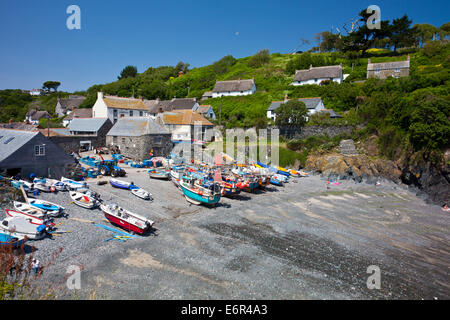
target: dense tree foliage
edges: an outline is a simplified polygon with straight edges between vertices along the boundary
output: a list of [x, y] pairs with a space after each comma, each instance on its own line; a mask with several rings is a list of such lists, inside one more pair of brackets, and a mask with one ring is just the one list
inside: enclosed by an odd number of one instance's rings
[[45, 81], [42, 88], [48, 92], [52, 89], [56, 92], [58, 88], [61, 84], [60, 82], [56, 81]]
[[304, 102], [296, 100], [291, 100], [287, 102], [280, 105], [280, 107], [275, 110], [276, 118], [276, 124], [280, 126], [302, 127], [306, 124], [308, 116], [308, 110]]
[[127, 78], [134, 78], [137, 76], [138, 70], [137, 72], [137, 67], [129, 65], [130, 66], [127, 66], [123, 69], [118, 77], [118, 81], [119, 80]]

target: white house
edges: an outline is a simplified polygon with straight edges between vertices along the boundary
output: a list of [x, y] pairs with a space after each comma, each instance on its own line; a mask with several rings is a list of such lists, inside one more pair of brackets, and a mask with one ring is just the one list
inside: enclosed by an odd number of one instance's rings
[[254, 80], [255, 79], [243, 80], [237, 79], [239, 80], [223, 81], [217, 81], [212, 93], [212, 98], [215, 98], [225, 96], [242, 96], [254, 94], [256, 91], [256, 86]]
[[[309, 116], [310, 116], [318, 112], [320, 112], [326, 110], [326, 109], [322, 100], [320, 97], [316, 97], [312, 98], [308, 98], [296, 99], [299, 101], [304, 102], [308, 111]], [[275, 110], [279, 108], [281, 104], [283, 104], [289, 101], [290, 100], [286, 99], [283, 101], [274, 101], [269, 107], [267, 111], [267, 117], [275, 121], [276, 117]]]
[[303, 70], [298, 70], [296, 71], [292, 85], [297, 86], [312, 84], [316, 84], [318, 85], [323, 81], [330, 80], [341, 84], [344, 79], [342, 64], [337, 66], [313, 67], [312, 68], [312, 64], [309, 69]]
[[191, 110], [176, 110], [172, 111], [169, 111], [159, 114], [157, 118], [157, 122], [165, 126], [172, 135], [172, 142], [190, 142], [194, 139], [195, 135], [195, 126], [200, 126], [201, 133], [201, 140], [205, 140], [207, 130], [211, 130], [214, 125], [201, 115], [198, 113]]
[[29, 94], [33, 96], [37, 96], [41, 95], [43, 90], [41, 89], [33, 89], [29, 91]]
[[148, 107], [144, 103], [142, 99], [128, 98], [119, 97], [115, 96], [104, 96], [102, 92], [98, 92], [98, 96], [97, 100], [92, 109], [92, 118], [109, 118], [112, 123], [116, 123], [119, 118], [126, 117], [142, 117], [149, 116], [149, 111]]

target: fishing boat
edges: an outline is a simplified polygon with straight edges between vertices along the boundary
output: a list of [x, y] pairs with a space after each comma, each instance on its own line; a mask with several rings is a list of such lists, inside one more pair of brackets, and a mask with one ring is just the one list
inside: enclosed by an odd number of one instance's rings
[[100, 194], [90, 189], [80, 189], [76, 191], [76, 192], [84, 194], [98, 201], [101, 201], [100, 197], [101, 198]]
[[47, 226], [43, 224], [37, 226], [29, 221], [23, 217], [15, 216], [17, 217], [9, 217], [4, 219], [0, 224], [0, 228], [1, 232], [8, 233], [13, 236], [18, 237], [22, 236], [32, 240], [38, 240], [43, 238], [46, 234]]
[[67, 191], [68, 189], [68, 188], [67, 184], [58, 180], [54, 179], [46, 179], [46, 184], [52, 188], [52, 187], [56, 189], [58, 191]]
[[170, 177], [172, 182], [180, 189], [181, 189], [180, 185], [180, 181], [181, 181], [184, 174], [185, 174], [186, 168], [183, 166], [173, 166], [170, 172]]
[[272, 184], [278, 186], [284, 186], [284, 183], [281, 178], [277, 175], [275, 175], [271, 177], [270, 182]]
[[36, 225], [40, 225], [44, 224], [48, 226], [53, 227], [55, 226], [55, 224], [51, 222], [43, 216], [41, 218], [22, 212], [13, 210], [5, 209], [5, 212], [8, 217], [22, 217], [29, 221], [31, 223]]
[[112, 186], [116, 188], [127, 189], [125, 190], [130, 190], [135, 187], [133, 182], [128, 182], [116, 179], [115, 178], [111, 178], [109, 181]]
[[46, 201], [39, 199], [29, 199], [28, 202], [30, 205], [42, 210], [46, 211], [46, 213], [50, 216], [56, 217], [60, 215], [64, 210], [65, 208], [61, 206], [51, 202]]
[[85, 189], [89, 188], [86, 182], [82, 181], [77, 181], [63, 177], [61, 178], [61, 182], [65, 183], [69, 189], [74, 191], [80, 189], [87, 188]]
[[122, 208], [114, 203], [104, 205], [100, 205], [100, 208], [103, 212], [105, 216], [111, 223], [131, 232], [132, 233], [143, 234], [149, 230], [154, 224], [154, 221], [151, 220], [137, 214], [131, 212]]
[[141, 188], [133, 188], [129, 191], [131, 191], [131, 193], [140, 198], [146, 200], [150, 200], [152, 199], [152, 195], [148, 192], [145, 190]]
[[170, 172], [163, 169], [151, 169], [147, 171], [148, 173], [150, 178], [154, 179], [158, 179], [167, 180], [170, 178]]
[[69, 194], [74, 203], [82, 207], [87, 209], [91, 209], [97, 206], [98, 202], [97, 200], [91, 197], [86, 194], [74, 191], [70, 191]]
[[34, 207], [29, 204], [16, 201], [13, 201], [14, 208], [19, 211], [31, 216], [38, 218], [42, 218], [45, 216], [46, 212], [47, 211]]
[[21, 186], [27, 194], [32, 194], [38, 190], [34, 188], [33, 184], [22, 180], [14, 180], [12, 181], [11, 182], [11, 186], [19, 191]]
[[4, 233], [0, 233], [0, 247], [10, 247], [17, 248], [23, 245], [26, 241], [25, 237], [21, 236], [14, 236]]
[[51, 189], [49, 185], [48, 186], [45, 179], [41, 179], [35, 178], [33, 181], [33, 187], [37, 189], [44, 192], [51, 192]]
[[221, 189], [220, 184], [216, 183], [214, 185], [214, 190], [209, 189], [195, 184], [195, 179], [191, 179], [188, 183], [184, 178], [180, 183], [180, 186], [184, 194], [187, 201], [194, 204], [198, 205], [202, 204], [211, 205], [211, 206], [216, 204], [220, 201], [221, 195]]

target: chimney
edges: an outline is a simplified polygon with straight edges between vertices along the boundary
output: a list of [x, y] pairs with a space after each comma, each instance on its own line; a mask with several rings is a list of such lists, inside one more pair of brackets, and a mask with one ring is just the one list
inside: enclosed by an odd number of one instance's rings
[[98, 99], [103, 99], [104, 95], [103, 96], [103, 92], [98, 92]]

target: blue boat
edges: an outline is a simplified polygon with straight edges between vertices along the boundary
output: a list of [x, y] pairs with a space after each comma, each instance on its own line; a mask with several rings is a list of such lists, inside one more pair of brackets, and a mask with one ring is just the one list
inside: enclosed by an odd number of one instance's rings
[[284, 184], [283, 182], [279, 180], [275, 177], [271, 177], [270, 182], [272, 184], [278, 186], [283, 186]]
[[109, 181], [112, 186], [118, 188], [129, 190], [139, 188], [132, 183], [127, 182], [119, 180], [112, 178]]
[[221, 200], [220, 185], [219, 188], [219, 192], [215, 192], [207, 189], [190, 184], [184, 181], [180, 182], [180, 186], [185, 196], [187, 201], [197, 205], [202, 204], [211, 205], [211, 206], [216, 204]]
[[26, 239], [25, 241], [24, 237], [17, 237], [2, 233], [0, 233], [0, 247], [7, 246], [12, 246], [10, 247], [16, 248], [21, 246], [25, 243]]

